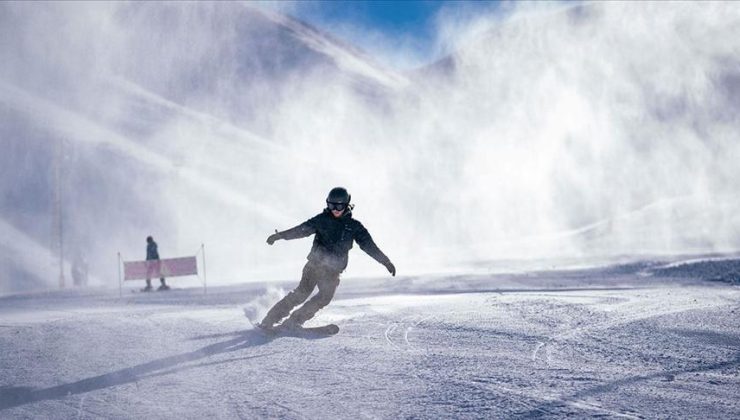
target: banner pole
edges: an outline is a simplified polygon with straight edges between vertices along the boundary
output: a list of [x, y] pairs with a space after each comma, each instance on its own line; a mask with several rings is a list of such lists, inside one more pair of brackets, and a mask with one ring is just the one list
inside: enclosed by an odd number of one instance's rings
[[119, 251], [118, 254], [118, 267], [119, 289], [119, 298], [122, 298], [122, 289], [121, 270], [121, 255]]
[[204, 283], [204, 295], [207, 294], [207, 281], [206, 264], [206, 260], [204, 244], [202, 243], [201, 247], [202, 253], [203, 263]]

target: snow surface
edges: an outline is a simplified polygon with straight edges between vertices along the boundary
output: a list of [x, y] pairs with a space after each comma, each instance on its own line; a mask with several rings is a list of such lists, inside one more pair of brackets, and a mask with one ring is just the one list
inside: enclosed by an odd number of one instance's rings
[[[118, 290], [82, 289], [0, 297], [0, 418], [449, 418], [605, 417], [610, 418], [740, 418], [740, 329], [736, 320], [740, 304], [740, 289], [732, 283], [703, 281], [701, 269], [713, 276], [712, 260], [670, 265], [670, 272], [658, 277], [662, 264], [640, 263], [606, 268], [510, 274], [343, 280], [335, 299], [310, 324], [336, 323], [342, 328], [338, 335], [325, 338], [267, 337], [252, 329], [243, 312], [259, 317], [294, 282], [281, 284], [285, 289], [253, 284], [208, 289], [176, 289], [166, 293], [136, 293], [127, 288], [119, 299]], [[690, 267], [691, 276], [680, 276], [680, 267]]]

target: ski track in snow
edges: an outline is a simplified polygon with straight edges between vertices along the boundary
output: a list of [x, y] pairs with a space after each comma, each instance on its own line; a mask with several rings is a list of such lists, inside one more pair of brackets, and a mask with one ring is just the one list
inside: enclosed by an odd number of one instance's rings
[[639, 312], [629, 313], [625, 313], [608, 321], [571, 328], [564, 332], [549, 337], [547, 341], [538, 342], [532, 354], [532, 361], [537, 361], [538, 353], [544, 348], [547, 355], [545, 359], [548, 363], [552, 360], [547, 350], [547, 346], [553, 343], [571, 340], [580, 335], [587, 334], [589, 331], [602, 330], [615, 327], [627, 323], [634, 322], [664, 315], [675, 314], [686, 311], [701, 309], [708, 309], [717, 306], [716, 303], [709, 302], [702, 305], [686, 305], [678, 307], [662, 308], [655, 308], [643, 309]]
[[211, 289], [207, 298], [195, 291], [119, 298], [113, 292], [46, 294], [38, 299], [0, 297], [0, 349], [6, 356], [0, 362], [0, 417], [5, 418], [303, 418], [441, 418], [607, 417], [612, 418], [738, 418], [740, 414], [740, 328], [736, 324], [740, 291], [736, 286], [690, 281], [665, 281], [637, 276], [611, 276], [596, 272], [592, 277], [557, 274], [510, 283], [511, 279], [491, 277], [495, 291], [466, 287], [457, 279], [441, 279], [442, 285], [455, 284], [455, 292], [433, 292], [432, 286], [395, 293], [386, 286], [374, 288], [345, 281], [334, 300], [312, 323], [337, 323], [341, 329], [337, 336], [317, 338], [264, 337], [245, 320], [239, 305], [257, 296], [260, 288], [235, 286]]

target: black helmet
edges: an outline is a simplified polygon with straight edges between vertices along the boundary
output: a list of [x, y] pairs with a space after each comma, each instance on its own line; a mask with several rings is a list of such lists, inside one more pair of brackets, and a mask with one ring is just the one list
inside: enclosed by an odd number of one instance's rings
[[344, 204], [346, 205], [350, 204], [351, 196], [345, 188], [341, 187], [336, 187], [331, 190], [328, 195], [326, 201], [328, 203]]

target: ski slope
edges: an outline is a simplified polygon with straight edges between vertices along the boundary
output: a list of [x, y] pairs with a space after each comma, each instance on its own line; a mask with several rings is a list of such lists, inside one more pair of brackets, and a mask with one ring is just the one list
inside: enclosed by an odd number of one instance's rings
[[740, 412], [740, 327], [736, 321], [740, 307], [740, 288], [730, 283], [704, 281], [700, 275], [679, 276], [676, 268], [693, 264], [671, 265], [671, 278], [649, 274], [660, 271], [660, 263], [643, 263], [606, 268], [510, 274], [343, 280], [335, 299], [310, 324], [336, 323], [342, 328], [338, 335], [326, 338], [266, 337], [252, 329], [243, 311], [259, 316], [282, 292], [273, 286], [251, 284], [210, 289], [184, 289], [146, 294], [112, 290], [72, 290], [0, 297], [0, 418], [436, 418], [606, 417], [611, 418], [739, 418]]

